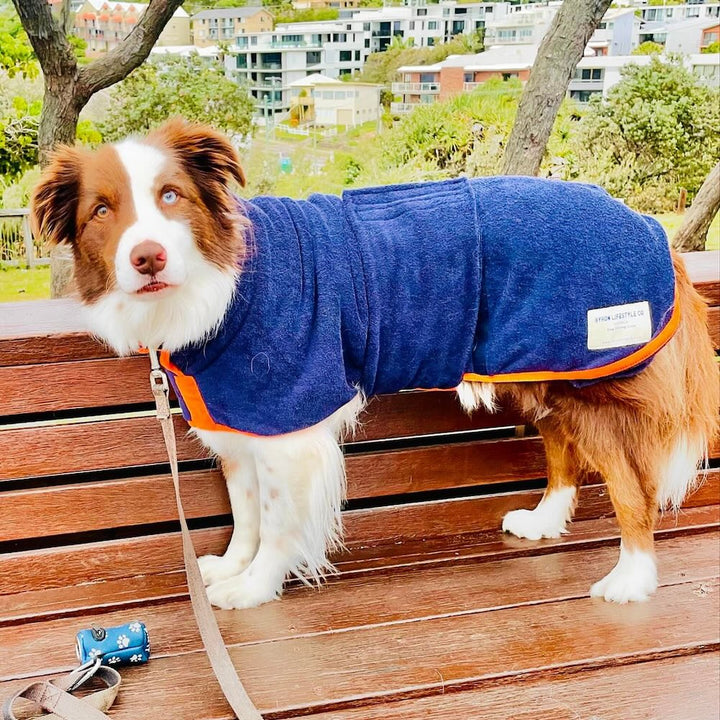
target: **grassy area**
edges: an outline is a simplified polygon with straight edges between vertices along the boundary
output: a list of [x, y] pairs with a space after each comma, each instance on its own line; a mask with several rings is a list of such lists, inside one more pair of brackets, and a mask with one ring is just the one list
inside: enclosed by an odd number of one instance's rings
[[[0, 269], [0, 302], [8, 302], [50, 298], [50, 272], [48, 267], [41, 267], [31, 270], [22, 268]], [[679, 228], [682, 222], [683, 216], [674, 213], [655, 216], [664, 227], [671, 239]], [[708, 234], [707, 250], [720, 250], [720, 213], [715, 217]]]
[[41, 299], [50, 297], [50, 267], [40, 267], [34, 269], [16, 268], [0, 269], [0, 302], [8, 302]]

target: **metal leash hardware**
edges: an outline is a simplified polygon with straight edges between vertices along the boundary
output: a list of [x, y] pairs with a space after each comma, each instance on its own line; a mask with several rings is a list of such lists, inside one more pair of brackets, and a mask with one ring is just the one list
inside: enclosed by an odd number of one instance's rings
[[156, 403], [156, 413], [161, 426], [169, 460], [181, 530], [183, 553], [191, 603], [201, 637], [212, 668], [221, 689], [228, 703], [236, 715], [237, 720], [262, 720], [262, 716], [249, 697], [237, 674], [219, 629], [205, 589], [181, 501], [175, 437], [169, 399], [169, 386], [166, 374], [160, 364], [157, 349], [150, 347], [148, 351], [151, 365], [150, 378], [151, 389]]

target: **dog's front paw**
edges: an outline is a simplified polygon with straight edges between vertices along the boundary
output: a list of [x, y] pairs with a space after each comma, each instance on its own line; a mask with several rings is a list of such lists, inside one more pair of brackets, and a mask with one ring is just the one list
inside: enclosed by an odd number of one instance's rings
[[552, 517], [538, 509], [532, 510], [521, 509], [509, 512], [504, 516], [502, 524], [502, 530], [518, 537], [533, 540], [538, 540], [542, 538], [558, 538], [567, 532], [564, 517]]
[[249, 560], [245, 561], [239, 560], [225, 556], [209, 555], [198, 558], [198, 562], [200, 570], [205, 586], [209, 586], [238, 575], [248, 566]]
[[222, 609], [241, 609], [254, 607], [278, 598], [282, 592], [282, 583], [278, 585], [270, 582], [260, 576], [253, 576], [246, 571], [240, 575], [212, 584], [207, 589], [208, 596], [212, 605]]

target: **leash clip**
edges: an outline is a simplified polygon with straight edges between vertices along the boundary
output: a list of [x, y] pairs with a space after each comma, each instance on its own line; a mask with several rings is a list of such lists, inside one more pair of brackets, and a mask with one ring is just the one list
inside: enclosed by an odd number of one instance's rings
[[69, 674], [69, 679], [78, 674], [78, 677], [71, 682], [70, 685], [65, 688], [66, 692], [72, 692], [81, 686], [95, 675], [102, 664], [102, 660], [101, 656], [97, 656], [79, 666]]
[[156, 348], [148, 348], [151, 362], [150, 379], [151, 390], [155, 400], [157, 418], [161, 420], [170, 419], [171, 413], [169, 402], [169, 386], [167, 376], [165, 372], [160, 365]]

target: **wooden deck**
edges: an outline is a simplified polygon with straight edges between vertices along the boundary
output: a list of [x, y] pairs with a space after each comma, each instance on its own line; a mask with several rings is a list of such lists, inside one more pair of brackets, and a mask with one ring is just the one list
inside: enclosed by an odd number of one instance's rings
[[[589, 587], [617, 561], [619, 535], [604, 486], [585, 484], [571, 533], [558, 540], [522, 541], [499, 532], [501, 517], [510, 509], [534, 506], [542, 494], [545, 470], [541, 440], [511, 411], [465, 418], [449, 393], [406, 393], [373, 401], [360, 436], [346, 447], [350, 498], [345, 516], [347, 551], [336, 559], [340, 573], [318, 591], [294, 584], [280, 601], [247, 611], [216, 611], [220, 627], [246, 688], [266, 718], [310, 717], [314, 720], [391, 720], [402, 718], [453, 720], [707, 720], [720, 717], [720, 444], [712, 447], [712, 470], [678, 515], [664, 515], [656, 533], [661, 585], [651, 602], [621, 607], [588, 597]], [[232, 717], [211, 674], [189, 607], [173, 498], [158, 426], [151, 414], [145, 358], [115, 359], [85, 335], [71, 301], [0, 306], [0, 700], [29, 678], [61, 673], [74, 666], [74, 632], [92, 624], [113, 625], [139, 618], [148, 624], [154, 657], [147, 666], [124, 669], [119, 699], [110, 713], [116, 719], [224, 720]], [[198, 445], [185, 437], [178, 417], [184, 500], [198, 553], [222, 552], [229, 536], [229, 506], [220, 475]], [[692, 278], [713, 304], [713, 323], [720, 317], [719, 253], [689, 256]]]

